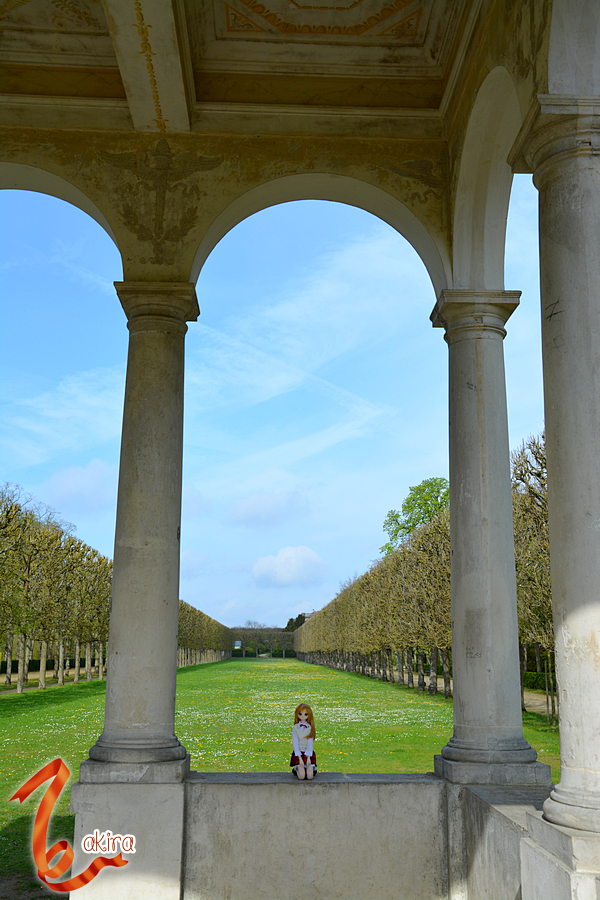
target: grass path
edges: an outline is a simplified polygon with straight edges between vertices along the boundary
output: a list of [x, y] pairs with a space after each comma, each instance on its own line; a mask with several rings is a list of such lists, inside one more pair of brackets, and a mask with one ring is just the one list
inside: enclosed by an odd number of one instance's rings
[[192, 768], [205, 771], [286, 771], [289, 761], [294, 708], [301, 702], [308, 702], [313, 709], [317, 730], [315, 746], [320, 771], [369, 772], [425, 772], [433, 769], [433, 756], [452, 734], [452, 706], [441, 698], [420, 695], [363, 677], [293, 660], [275, 660], [249, 658], [211, 667], [209, 696], [199, 694], [197, 676], [193, 670], [183, 671], [178, 682], [177, 734], [192, 754]]
[[[320, 772], [393, 773], [433, 771], [433, 757], [452, 735], [452, 701], [363, 677], [293, 660], [245, 658], [178, 670], [176, 733], [191, 754], [191, 769], [206, 771], [288, 771], [294, 708], [303, 700], [313, 707], [317, 731], [315, 746]], [[73, 839], [73, 818], [69, 814], [68, 787], [77, 779], [79, 766], [102, 730], [106, 681], [97, 681], [3, 697], [0, 703], [0, 881], [17, 873], [28, 876], [33, 892], [13, 896], [63, 896], [41, 890], [33, 874], [30, 850], [30, 833], [43, 787], [21, 806], [7, 799], [40, 767], [60, 755], [71, 771], [71, 779], [55, 807], [49, 837]], [[525, 738], [538, 750], [540, 760], [551, 764], [554, 782], [559, 780], [558, 726], [548, 726], [543, 716], [524, 713]]]

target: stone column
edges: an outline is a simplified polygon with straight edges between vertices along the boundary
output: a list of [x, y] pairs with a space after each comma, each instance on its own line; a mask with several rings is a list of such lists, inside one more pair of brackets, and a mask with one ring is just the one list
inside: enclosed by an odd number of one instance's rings
[[190, 759], [174, 733], [179, 587], [179, 550], [182, 472], [184, 362], [185, 321], [195, 321], [199, 312], [193, 284], [124, 282], [115, 285], [126, 314], [130, 332], [119, 479], [104, 732], [90, 751], [91, 762], [83, 764], [80, 781], [104, 780], [107, 768], [111, 768], [111, 780], [137, 780], [140, 764], [153, 764], [153, 780], [179, 780]]
[[550, 781], [550, 767], [535, 763], [537, 752], [524, 740], [521, 716], [514, 547], [503, 348], [504, 324], [518, 304], [520, 292], [445, 290], [431, 315], [434, 326], [444, 326], [449, 350], [449, 402], [452, 640], [453, 659], [454, 735], [436, 759], [436, 772], [450, 781], [462, 783], [533, 783]]
[[540, 96], [538, 113], [527, 135], [524, 152], [539, 192], [542, 329], [551, 565], [557, 675], [560, 709], [561, 780], [544, 806], [544, 816], [555, 824], [600, 833], [600, 98], [592, 99]]

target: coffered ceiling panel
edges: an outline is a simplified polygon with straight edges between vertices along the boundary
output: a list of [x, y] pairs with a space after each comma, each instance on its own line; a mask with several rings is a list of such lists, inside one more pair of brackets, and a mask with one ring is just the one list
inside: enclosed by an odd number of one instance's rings
[[418, 44], [423, 43], [431, 7], [431, 2], [407, 0], [351, 0], [339, 0], [339, 2], [321, 5], [301, 4], [294, 1], [270, 0], [265, 4], [252, 0], [213, 0], [216, 38], [223, 39], [235, 38], [260, 40], [279, 39], [312, 43], [349, 43], [370, 42], [389, 43], [389, 39]]
[[58, 65], [81, 65], [87, 63], [111, 66], [116, 65], [116, 58], [101, 0], [0, 0], [0, 44], [2, 59], [11, 62]]
[[302, 3], [297, 0], [183, 0], [189, 32], [193, 67], [197, 70], [234, 68], [273, 71], [273, 66], [290, 71], [295, 67], [308, 67], [306, 75], [343, 68], [380, 67], [394, 75], [394, 70], [407, 67], [427, 70], [427, 75], [440, 74], [466, 7], [460, 0], [335, 0], [329, 3]]
[[[238, 118], [242, 109], [252, 116], [263, 110], [314, 110], [333, 111], [337, 116], [361, 109], [372, 115], [422, 112], [427, 117], [440, 110], [457, 54], [483, 0], [233, 0], [0, 0], [0, 75], [7, 121], [22, 121], [35, 109], [40, 121], [52, 120], [49, 103], [72, 104], [66, 120], [77, 123], [84, 98], [98, 105], [86, 120], [108, 128], [112, 122], [141, 131], [177, 132], [202, 129], [213, 115], [236, 117], [237, 127], [252, 128], [251, 121]], [[229, 127], [222, 118], [211, 127]]]

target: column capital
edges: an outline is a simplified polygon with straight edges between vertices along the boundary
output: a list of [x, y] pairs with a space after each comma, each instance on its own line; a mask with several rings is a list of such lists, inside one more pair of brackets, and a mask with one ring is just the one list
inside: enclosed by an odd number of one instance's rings
[[190, 321], [196, 321], [200, 313], [194, 283], [160, 282], [113, 282], [129, 323], [132, 319], [144, 316], [161, 317], [175, 319], [183, 323]]
[[582, 97], [561, 95], [539, 94], [525, 119], [508, 157], [508, 162], [514, 173], [532, 173], [537, 187], [552, 164], [570, 159], [590, 157], [600, 154], [600, 97]]
[[455, 290], [443, 290], [431, 314], [430, 318], [434, 327], [444, 327], [446, 331], [445, 340], [449, 342], [471, 338], [480, 338], [484, 336], [499, 336], [504, 339], [506, 333], [503, 326], [519, 304], [521, 291], [466, 290], [458, 289]]

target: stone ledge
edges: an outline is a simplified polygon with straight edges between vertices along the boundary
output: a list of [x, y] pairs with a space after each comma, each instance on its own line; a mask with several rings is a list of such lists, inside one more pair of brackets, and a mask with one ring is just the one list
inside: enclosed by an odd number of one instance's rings
[[600, 873], [600, 835], [592, 832], [581, 831], [551, 823], [542, 818], [541, 812], [528, 812], [526, 816], [529, 835], [532, 841], [557, 858], [568, 867], [579, 872]]
[[117, 762], [102, 762], [88, 759], [80, 765], [79, 780], [82, 784], [183, 784], [189, 773], [190, 753], [184, 759], [165, 762], [153, 761], [135, 763]]
[[319, 773], [310, 781], [299, 781], [290, 773], [269, 772], [261, 773], [207, 773], [191, 771], [186, 778], [186, 783], [227, 784], [247, 785], [254, 784], [287, 784], [294, 785], [298, 783], [323, 784], [421, 784], [425, 783], [436, 784], [443, 783], [441, 779], [433, 773], [421, 774], [365, 774]]
[[185, 842], [182, 893], [184, 900], [231, 897], [255, 900], [355, 900], [398, 900], [399, 895], [415, 900], [448, 900], [447, 783], [432, 775], [319, 773], [314, 780], [298, 782], [290, 773], [274, 772], [270, 773], [191, 773], [185, 785]]
[[466, 789], [492, 808], [495, 812], [510, 820], [524, 832], [528, 831], [528, 815], [537, 813], [541, 814], [543, 804], [550, 792], [551, 785], [470, 785]]
[[529, 763], [479, 763], [459, 762], [445, 759], [440, 755], [435, 755], [434, 760], [435, 774], [454, 784], [471, 785], [504, 785], [508, 786], [527, 785], [551, 785], [551, 766], [539, 762]]
[[[486, 898], [510, 898], [521, 897], [521, 844], [527, 836], [527, 812], [538, 813], [549, 793], [549, 787], [536, 785], [448, 785], [448, 824], [450, 840], [450, 867], [455, 882], [463, 887], [463, 892], [456, 895], [482, 900]], [[541, 894], [536, 900], [548, 900], [553, 894]]]

